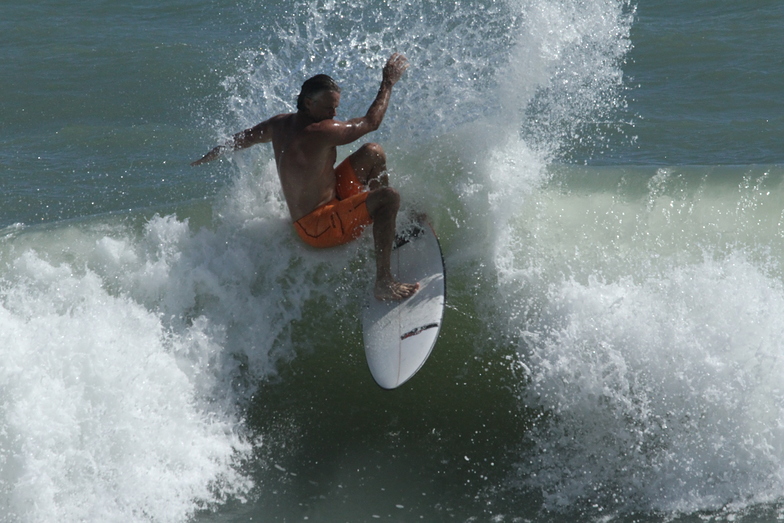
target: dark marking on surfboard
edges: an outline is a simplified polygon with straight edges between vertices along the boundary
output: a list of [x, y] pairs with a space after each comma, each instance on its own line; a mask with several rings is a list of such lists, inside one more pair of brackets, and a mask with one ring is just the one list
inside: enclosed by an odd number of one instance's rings
[[437, 323], [432, 323], [427, 325], [415, 328], [408, 332], [402, 335], [400, 339], [403, 340], [421, 333], [422, 332], [432, 328], [436, 328], [440, 325]]
[[393, 249], [400, 247], [408, 243], [414, 239], [424, 234], [425, 230], [422, 225], [417, 223], [413, 223], [406, 229], [397, 234], [393, 245]]

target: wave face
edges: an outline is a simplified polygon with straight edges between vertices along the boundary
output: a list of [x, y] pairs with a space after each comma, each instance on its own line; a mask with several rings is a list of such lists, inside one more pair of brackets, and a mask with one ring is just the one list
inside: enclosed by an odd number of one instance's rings
[[[0, 162], [11, 169], [0, 215], [0, 488], [0, 521], [293, 521], [366, 521], [374, 518], [437, 521], [777, 520], [784, 481], [784, 401], [780, 386], [784, 282], [781, 262], [782, 168], [776, 164], [777, 120], [760, 116], [778, 103], [768, 90], [753, 96], [761, 74], [772, 74], [762, 45], [742, 67], [725, 55], [739, 46], [740, 28], [756, 15], [769, 27], [781, 19], [780, 8], [754, 1], [755, 10], [660, 1], [639, 6], [619, 0], [299, 1], [169, 2], [114, 7], [86, 1], [78, 13], [45, 3], [13, 12], [37, 33], [6, 31], [16, 42], [1, 103], [10, 115]], [[384, 60], [394, 51], [406, 54], [412, 66], [397, 85], [383, 127], [368, 138], [385, 146], [391, 178], [408, 211], [426, 211], [441, 239], [448, 271], [449, 308], [435, 353], [415, 379], [393, 394], [376, 389], [365, 367], [358, 316], [373, 275], [370, 234], [339, 250], [305, 249], [293, 234], [269, 147], [255, 147], [196, 170], [186, 164], [232, 134], [277, 113], [291, 111], [302, 81], [317, 73], [331, 74], [343, 88], [339, 119], [364, 114], [378, 89]], [[747, 97], [714, 89], [706, 100], [694, 102], [700, 82], [719, 62], [743, 69]], [[666, 35], [687, 39], [692, 21], [703, 45], [674, 52]], [[743, 132], [720, 130], [739, 120], [721, 107], [744, 108]], [[337, 151], [345, 158], [358, 144]]]

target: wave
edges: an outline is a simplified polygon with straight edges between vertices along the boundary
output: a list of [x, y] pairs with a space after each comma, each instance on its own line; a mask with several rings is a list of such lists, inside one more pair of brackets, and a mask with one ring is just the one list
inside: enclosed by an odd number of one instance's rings
[[[250, 18], [268, 17], [268, 24], [247, 24], [247, 43], [217, 94], [224, 111], [201, 122], [219, 140], [272, 114], [290, 110], [301, 82], [309, 75], [327, 71], [344, 86], [342, 115], [363, 114], [375, 94], [384, 60], [393, 50], [405, 53], [413, 64], [395, 90], [383, 130], [372, 137], [387, 149], [391, 174], [407, 208], [427, 211], [442, 239], [450, 278], [450, 297], [480, 326], [453, 340], [465, 352], [495, 344], [499, 354], [510, 342], [516, 358], [502, 364], [525, 371], [516, 383], [499, 385], [520, 411], [540, 413], [526, 433], [509, 435], [508, 447], [518, 448], [500, 490], [514, 489], [513, 497], [541, 496], [543, 510], [599, 517], [608, 513], [689, 513], [777, 501], [782, 481], [782, 397], [776, 383], [782, 334], [775, 321], [784, 305], [779, 226], [784, 210], [776, 201], [782, 173], [780, 167], [677, 168], [563, 166], [562, 161], [603, 147], [625, 105], [622, 68], [634, 15], [634, 6], [620, 1], [378, 2], [286, 2], [271, 16], [256, 3], [246, 5]], [[0, 236], [0, 349], [4, 363], [0, 371], [0, 495], [15, 520], [183, 520], [233, 499], [253, 501], [264, 488], [268, 441], [286, 436], [248, 419], [261, 384], [278, 380], [281, 365], [303, 355], [323, 319], [351, 323], [369, 281], [370, 237], [340, 249], [318, 252], [300, 246], [292, 232], [269, 149], [257, 147], [214, 167], [230, 177], [226, 188], [210, 201], [32, 227], [10, 226]], [[498, 338], [476, 341], [492, 330]]]
[[784, 332], [777, 321], [784, 305], [778, 224], [784, 210], [778, 201], [782, 171], [778, 167], [634, 168], [584, 168], [560, 173], [548, 189], [537, 193], [537, 203], [510, 221], [510, 249], [500, 259], [498, 310], [506, 311], [508, 333], [516, 339], [525, 377], [518, 391], [522, 404], [541, 414], [527, 437], [532, 449], [520, 460], [519, 485], [544, 493], [546, 506], [558, 511], [584, 507], [584, 516], [633, 511], [677, 514], [716, 510], [738, 511], [778, 500], [782, 478], [782, 396], [778, 386]]

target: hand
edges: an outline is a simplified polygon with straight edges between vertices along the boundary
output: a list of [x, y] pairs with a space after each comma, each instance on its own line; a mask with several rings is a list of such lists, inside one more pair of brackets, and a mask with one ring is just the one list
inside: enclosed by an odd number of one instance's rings
[[394, 53], [388, 60], [383, 70], [383, 79], [393, 85], [400, 79], [409, 66], [407, 58], [399, 53]]
[[195, 161], [190, 164], [192, 166], [197, 166], [202, 164], [213, 160], [222, 155], [226, 147], [224, 146], [217, 146], [201, 158]]

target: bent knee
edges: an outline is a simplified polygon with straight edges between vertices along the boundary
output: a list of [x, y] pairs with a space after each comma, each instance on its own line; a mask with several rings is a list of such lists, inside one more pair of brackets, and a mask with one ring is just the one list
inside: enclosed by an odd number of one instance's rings
[[401, 199], [398, 191], [390, 187], [380, 187], [380, 188], [373, 190], [368, 197], [367, 203], [370, 214], [374, 216], [380, 213], [395, 213], [399, 210]]
[[383, 200], [391, 203], [400, 204], [400, 196], [399, 192], [395, 189], [387, 186], [388, 187], [380, 187], [377, 191]]
[[380, 144], [374, 142], [365, 143], [360, 149], [364, 152], [363, 153], [374, 159], [384, 161], [386, 160], [386, 156], [385, 152], [383, 148]]

